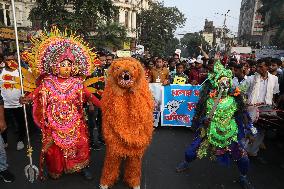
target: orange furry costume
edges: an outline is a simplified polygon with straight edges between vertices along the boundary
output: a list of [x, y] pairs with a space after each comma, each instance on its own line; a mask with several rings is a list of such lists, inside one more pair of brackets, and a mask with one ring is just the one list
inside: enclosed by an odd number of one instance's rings
[[144, 153], [152, 138], [153, 126], [153, 110], [154, 104], [151, 92], [150, 93], [149, 85], [145, 78], [145, 74], [141, 65], [140, 62], [132, 58], [121, 58], [114, 61], [110, 67], [108, 73], [109, 75], [104, 92], [102, 96], [101, 104], [103, 116], [103, 126], [102, 124], [103, 133], [106, 143], [106, 155], [101, 180], [100, 179], [101, 188], [107, 188], [115, 183], [119, 175], [119, 170], [121, 161], [126, 160], [125, 166], [124, 181], [131, 187], [139, 187], [140, 183], [142, 158]]

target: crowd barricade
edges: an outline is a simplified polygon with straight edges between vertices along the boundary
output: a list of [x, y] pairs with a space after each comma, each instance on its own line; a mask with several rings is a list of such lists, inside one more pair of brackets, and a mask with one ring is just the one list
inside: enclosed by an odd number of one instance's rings
[[155, 107], [153, 115], [154, 117], [154, 124], [156, 128], [160, 121], [161, 126], [178, 126], [191, 127], [193, 118], [195, 111], [196, 105], [199, 99], [199, 95], [201, 87], [200, 85], [194, 86], [188, 84], [182, 85], [175, 84], [164, 86], [158, 83], [150, 83], [149, 85], [153, 95], [155, 102]]

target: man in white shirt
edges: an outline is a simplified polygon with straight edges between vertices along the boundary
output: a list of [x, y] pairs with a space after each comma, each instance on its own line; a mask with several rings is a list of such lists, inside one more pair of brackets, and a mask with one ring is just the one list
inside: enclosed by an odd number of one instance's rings
[[[272, 106], [274, 102], [276, 94], [279, 94], [279, 89], [278, 78], [267, 71], [269, 71], [270, 63], [269, 59], [259, 59], [257, 62], [257, 72], [255, 75], [249, 76], [245, 82], [245, 84], [247, 87], [247, 92], [248, 98], [247, 102], [248, 106], [248, 110], [252, 118], [256, 117], [258, 111], [259, 113], [260, 117], [263, 111], [272, 110]], [[253, 143], [248, 145], [246, 149], [251, 156], [257, 156], [258, 151], [261, 144], [263, 144], [264, 134], [264, 130], [259, 128], [258, 134]]]
[[251, 105], [255, 106], [264, 105], [272, 105], [275, 98], [275, 95], [279, 93], [279, 88], [278, 77], [273, 75], [269, 73], [270, 61], [267, 59], [261, 59], [257, 61], [257, 72], [255, 75], [249, 76], [247, 80], [246, 79], [246, 84], [248, 88], [247, 95], [248, 93], [248, 104]]
[[[21, 150], [25, 147], [23, 142], [25, 137], [24, 116], [22, 105], [20, 104], [19, 99], [21, 96], [21, 90], [16, 88], [14, 84], [16, 83], [14, 80], [15, 77], [19, 77], [18, 66], [17, 62], [15, 60], [13, 55], [12, 54], [5, 57], [5, 67], [0, 75], [1, 96], [3, 97], [4, 105], [4, 110], [5, 118], [7, 125], [10, 125], [15, 123], [18, 127], [18, 129], [17, 150]], [[6, 129], [2, 134], [3, 139], [6, 147], [8, 145], [7, 134], [7, 130], [9, 129]]]

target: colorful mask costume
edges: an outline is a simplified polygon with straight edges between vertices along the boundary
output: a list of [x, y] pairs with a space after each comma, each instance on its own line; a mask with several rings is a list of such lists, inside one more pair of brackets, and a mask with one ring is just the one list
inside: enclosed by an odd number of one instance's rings
[[[83, 108], [83, 102], [90, 101], [97, 106], [101, 106], [99, 100], [90, 93], [86, 87], [96, 81], [93, 77], [85, 82], [83, 78], [91, 74], [93, 69], [91, 64], [94, 60], [95, 56], [88, 47], [81, 39], [73, 35], [68, 36], [66, 31], [62, 34], [55, 26], [49, 34], [43, 33], [40, 39], [32, 39], [33, 47], [32, 52], [24, 54], [28, 60], [33, 60], [28, 62], [33, 73], [23, 70], [24, 80], [24, 86], [25, 90], [31, 92], [29, 95], [33, 102], [33, 115], [35, 123], [41, 128], [42, 134], [42, 147], [40, 161], [41, 174], [45, 162], [49, 175], [53, 178], [57, 178], [63, 173], [70, 173], [78, 171], [85, 167], [89, 164], [90, 157], [87, 126], [85, 122]], [[68, 60], [71, 64], [71, 72], [69, 77], [61, 77], [59, 72], [60, 64], [63, 60]]]
[[[185, 162], [177, 167], [177, 172], [188, 166], [191, 162], [197, 158], [202, 158], [206, 156], [210, 156], [210, 158], [226, 165], [230, 164], [230, 160], [232, 159], [236, 161], [240, 172], [242, 176], [246, 176], [248, 171], [249, 161], [246, 151], [244, 149], [244, 145], [246, 141], [246, 136], [252, 134], [256, 134], [255, 128], [253, 126], [250, 118], [244, 108], [245, 106], [242, 97], [238, 88], [232, 90], [232, 74], [230, 70], [226, 70], [222, 64], [219, 61], [214, 64], [214, 72], [208, 75], [208, 79], [205, 83], [201, 92], [199, 103], [197, 104], [196, 113], [194, 120], [194, 125], [197, 130], [194, 140], [190, 146], [187, 149], [185, 153]], [[210, 123], [207, 127], [205, 123]], [[204, 104], [206, 104], [206, 108], [204, 108]]]

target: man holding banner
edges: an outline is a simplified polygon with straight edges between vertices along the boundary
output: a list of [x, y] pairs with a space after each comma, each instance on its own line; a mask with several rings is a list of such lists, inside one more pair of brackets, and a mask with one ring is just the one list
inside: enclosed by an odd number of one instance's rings
[[208, 81], [200, 93], [200, 99], [197, 105], [194, 125], [197, 129], [194, 140], [190, 146], [186, 149], [185, 156], [185, 161], [181, 162], [176, 168], [176, 172], [181, 172], [190, 168], [191, 162], [198, 158], [203, 158], [207, 156], [225, 165], [229, 165], [232, 160], [236, 161], [240, 174], [240, 183], [243, 189], [251, 189], [253, 188], [252, 184], [248, 181], [247, 175], [249, 164], [247, 153], [244, 148], [245, 142], [249, 142], [245, 139], [251, 135], [255, 135], [257, 131], [252, 124], [250, 118], [245, 110], [242, 96], [239, 89], [232, 87], [232, 72], [224, 68], [224, 67], [218, 59], [214, 66], [214, 71], [208, 75]]

